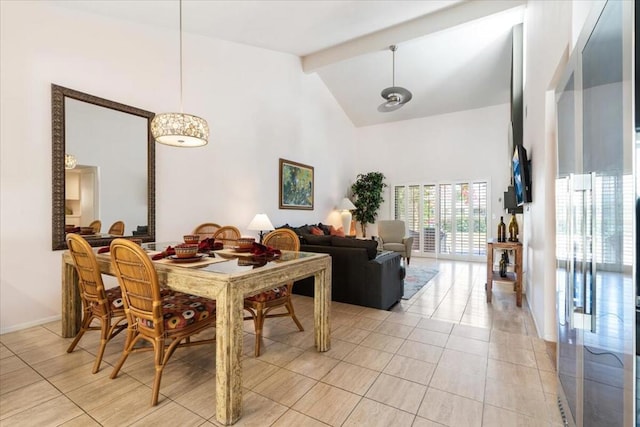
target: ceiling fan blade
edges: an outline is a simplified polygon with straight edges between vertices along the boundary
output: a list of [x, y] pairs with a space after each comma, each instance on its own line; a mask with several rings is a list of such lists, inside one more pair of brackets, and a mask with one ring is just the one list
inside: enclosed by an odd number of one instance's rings
[[403, 103], [399, 103], [395, 105], [389, 105], [388, 102], [384, 102], [377, 107], [377, 111], [380, 112], [391, 112], [397, 110], [403, 106], [404, 105]]

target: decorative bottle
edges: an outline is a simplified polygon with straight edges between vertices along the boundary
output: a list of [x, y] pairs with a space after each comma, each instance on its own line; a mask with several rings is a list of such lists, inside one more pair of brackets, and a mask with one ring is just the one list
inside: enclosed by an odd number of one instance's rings
[[512, 216], [508, 227], [509, 233], [509, 241], [512, 242], [518, 242], [518, 237], [519, 229], [515, 214], [512, 214]]
[[509, 260], [508, 256], [507, 251], [503, 251], [501, 258], [499, 262], [499, 273], [500, 277], [504, 277], [503, 278], [507, 276], [507, 267]]
[[498, 236], [498, 242], [505, 242], [506, 240], [506, 226], [503, 220], [503, 218], [501, 215], [500, 219], [500, 223], [498, 225], [498, 233], [497, 238]]

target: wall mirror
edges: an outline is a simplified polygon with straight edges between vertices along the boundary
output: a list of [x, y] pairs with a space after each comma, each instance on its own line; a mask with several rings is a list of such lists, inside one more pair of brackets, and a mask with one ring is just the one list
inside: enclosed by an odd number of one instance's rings
[[[154, 113], [52, 84], [52, 246], [54, 250], [66, 248], [65, 233], [71, 231], [80, 232], [92, 246], [105, 246], [121, 234], [115, 231], [109, 232], [113, 224], [121, 220], [124, 224], [123, 237], [132, 236], [147, 241], [155, 241], [155, 145], [150, 132], [150, 125]], [[99, 230], [95, 225], [95, 221], [101, 221]], [[94, 222], [94, 232], [88, 229]]]

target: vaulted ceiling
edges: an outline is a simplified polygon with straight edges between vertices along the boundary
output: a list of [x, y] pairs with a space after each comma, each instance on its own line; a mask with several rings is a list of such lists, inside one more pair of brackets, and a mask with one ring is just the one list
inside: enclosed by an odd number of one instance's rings
[[[300, 56], [305, 72], [317, 72], [356, 127], [477, 108], [509, 102], [511, 58], [511, 27], [523, 21], [525, 0], [468, 0], [394, 1], [375, 0], [337, 1], [293, 0], [279, 1], [204, 1], [184, 0], [182, 6], [184, 31], [288, 53]], [[134, 0], [98, 1], [59, 0], [56, 4], [131, 21], [175, 29], [178, 25], [179, 1]], [[392, 55], [388, 48], [393, 44], [397, 45], [395, 83], [413, 92], [413, 99], [397, 111], [382, 113], [376, 109], [384, 101], [380, 94], [381, 90], [392, 85]]]

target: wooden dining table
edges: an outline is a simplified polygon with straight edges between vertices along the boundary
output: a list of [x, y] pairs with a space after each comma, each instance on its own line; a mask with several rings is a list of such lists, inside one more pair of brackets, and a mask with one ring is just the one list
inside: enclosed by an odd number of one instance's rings
[[[154, 262], [160, 285], [179, 291], [216, 300], [216, 420], [225, 425], [231, 425], [240, 419], [242, 412], [242, 367], [241, 363], [243, 340], [243, 301], [245, 297], [291, 281], [313, 276], [315, 281], [314, 311], [315, 343], [318, 352], [330, 350], [331, 259], [328, 254], [283, 251], [279, 257], [263, 264], [247, 257], [236, 257], [227, 252], [218, 255], [208, 264], [205, 259], [192, 265], [180, 263], [173, 263], [166, 260]], [[69, 252], [62, 253], [62, 336], [74, 337], [80, 328], [81, 316], [81, 302], [78, 285], [78, 277]], [[95, 254], [102, 274], [115, 276], [109, 253]], [[167, 244], [147, 243], [142, 246], [151, 254], [166, 248]]]

